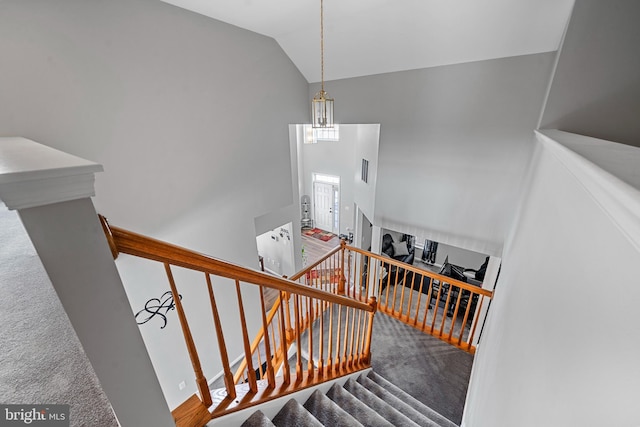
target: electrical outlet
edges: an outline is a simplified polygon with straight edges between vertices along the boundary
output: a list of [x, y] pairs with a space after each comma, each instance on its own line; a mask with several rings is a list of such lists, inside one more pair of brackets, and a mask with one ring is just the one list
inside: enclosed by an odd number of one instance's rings
[[185, 381], [181, 381], [183, 382], [180, 382], [178, 386], [179, 388], [179, 390], [184, 390], [182, 389], [186, 388], [186, 384]]

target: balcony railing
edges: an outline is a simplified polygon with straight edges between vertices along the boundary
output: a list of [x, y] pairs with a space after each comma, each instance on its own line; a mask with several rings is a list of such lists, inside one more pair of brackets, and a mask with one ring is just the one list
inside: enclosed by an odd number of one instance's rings
[[483, 288], [386, 257], [352, 247], [345, 246], [345, 295], [360, 301], [372, 296], [376, 297], [379, 310], [416, 328], [471, 353], [475, 353], [474, 339], [477, 333], [483, 307], [493, 296], [492, 292]]
[[[194, 395], [172, 412], [178, 426], [203, 426], [211, 419], [273, 399], [366, 368], [370, 366], [370, 346], [374, 315], [378, 307], [374, 297], [362, 301], [336, 294], [340, 284], [344, 282], [344, 257], [339, 265], [334, 253], [294, 277], [296, 281], [272, 276], [109, 225], [105, 218], [100, 217], [114, 258], [121, 254], [127, 254], [163, 264], [172, 295], [179, 295], [180, 284], [176, 281], [174, 271], [181, 268], [202, 273], [201, 286], [207, 289], [215, 332], [210, 335], [216, 337], [225, 385], [224, 392], [213, 400], [208, 379], [204, 376], [199, 354], [181, 298], [173, 298], [198, 389], [198, 395]], [[216, 286], [235, 286], [236, 300], [241, 327], [241, 334], [227, 334], [222, 326], [215, 295]], [[261, 309], [262, 329], [252, 343], [249, 339], [244, 306]], [[243, 364], [233, 376], [226, 344], [231, 340], [240, 340], [245, 353]], [[242, 293], [242, 284], [259, 287], [260, 301], [246, 301]], [[280, 294], [269, 311], [265, 306], [265, 292], [267, 288]], [[289, 363], [289, 352], [296, 352], [293, 367]], [[217, 277], [231, 279], [232, 285], [228, 281], [212, 282]], [[209, 319], [196, 319], [203, 322]]]

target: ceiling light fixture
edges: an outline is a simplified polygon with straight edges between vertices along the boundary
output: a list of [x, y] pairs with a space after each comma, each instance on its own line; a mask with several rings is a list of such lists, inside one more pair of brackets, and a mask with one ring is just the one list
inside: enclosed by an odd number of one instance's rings
[[323, 19], [323, 0], [320, 0], [320, 29], [321, 63], [321, 89], [314, 97], [312, 103], [312, 127], [317, 128], [333, 128], [334, 124], [333, 118], [334, 104], [334, 99], [328, 98], [328, 94], [324, 90], [324, 42]]

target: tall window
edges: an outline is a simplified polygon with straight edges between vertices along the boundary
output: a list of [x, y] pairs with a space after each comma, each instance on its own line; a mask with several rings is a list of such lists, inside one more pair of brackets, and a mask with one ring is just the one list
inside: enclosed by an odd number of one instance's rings
[[336, 125], [332, 128], [314, 128], [310, 125], [305, 125], [305, 137], [304, 142], [307, 144], [314, 144], [320, 142], [335, 142], [339, 141], [339, 125]]

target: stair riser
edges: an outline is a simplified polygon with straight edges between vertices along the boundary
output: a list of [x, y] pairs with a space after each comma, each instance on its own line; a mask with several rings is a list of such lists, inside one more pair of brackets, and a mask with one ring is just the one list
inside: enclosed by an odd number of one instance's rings
[[[457, 427], [456, 425], [372, 371], [356, 376], [341, 384], [336, 383], [327, 391], [314, 390], [303, 404], [291, 398], [272, 418], [256, 413], [240, 427], [289, 427], [308, 426], [312, 427], [333, 426], [355, 427], [368, 426], [391, 427], [395, 426], [412, 427]], [[412, 402], [411, 406], [406, 402]]]

